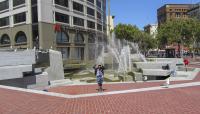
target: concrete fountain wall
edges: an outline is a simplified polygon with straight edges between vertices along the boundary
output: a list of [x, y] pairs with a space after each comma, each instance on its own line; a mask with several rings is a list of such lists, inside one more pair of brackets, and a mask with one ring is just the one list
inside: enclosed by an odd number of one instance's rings
[[15, 51], [9, 52], [0, 52], [0, 80], [12, 79], [17, 78], [22, 78], [23, 76], [23, 72], [28, 72], [32, 71], [32, 64], [34, 64], [36, 63], [35, 58], [35, 51], [33, 50], [24, 50], [26, 51], [21, 51], [13, 52]]

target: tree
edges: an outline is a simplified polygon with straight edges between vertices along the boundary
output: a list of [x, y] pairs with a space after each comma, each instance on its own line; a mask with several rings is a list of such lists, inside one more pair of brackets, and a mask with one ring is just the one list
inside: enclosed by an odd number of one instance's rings
[[120, 39], [124, 39], [130, 41], [134, 41], [139, 40], [137, 38], [139, 37], [137, 37], [140, 32], [140, 30], [135, 25], [127, 24], [120, 24], [122, 23], [118, 24], [115, 28], [115, 31], [116, 37]]
[[[157, 38], [160, 46], [161, 47], [172, 44], [177, 43], [179, 47], [179, 54], [180, 52], [180, 43], [183, 44], [185, 44], [185, 46], [190, 47], [192, 45], [194, 46], [194, 42], [196, 42], [200, 33], [200, 22], [198, 20], [194, 19], [177, 19], [179, 20], [174, 20], [168, 21], [164, 24], [163, 24], [159, 27], [158, 32]], [[194, 51], [194, 47], [193, 48]]]
[[152, 38], [152, 36], [140, 30], [139, 29], [137, 26], [128, 24], [118, 24], [115, 28], [115, 33], [117, 38], [122, 39], [123, 39], [133, 42], [138, 43], [140, 50], [142, 50], [144, 53], [148, 51], [148, 50], [153, 48], [156, 47], [155, 39]]

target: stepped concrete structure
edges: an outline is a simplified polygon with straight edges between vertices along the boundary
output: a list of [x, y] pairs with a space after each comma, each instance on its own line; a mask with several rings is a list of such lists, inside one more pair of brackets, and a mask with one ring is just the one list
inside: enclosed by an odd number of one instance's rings
[[[36, 89], [40, 88], [41, 89], [48, 87], [51, 81], [55, 81], [60, 82], [57, 80], [62, 80], [62, 83], [65, 83], [63, 65], [61, 52], [51, 50], [47, 51], [26, 50], [1, 50], [0, 53], [0, 80], [0, 84], [5, 85], [18, 87]], [[42, 64], [47, 64], [43, 67]], [[46, 61], [42, 60], [46, 59]], [[43, 63], [40, 62], [43, 61]], [[56, 84], [59, 85], [59, 83]]]

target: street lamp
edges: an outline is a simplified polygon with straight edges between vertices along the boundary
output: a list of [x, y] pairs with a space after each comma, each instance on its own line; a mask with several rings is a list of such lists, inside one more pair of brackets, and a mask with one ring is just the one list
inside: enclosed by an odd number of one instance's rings
[[184, 46], [185, 34], [184, 32], [183, 37], [182, 39], [181, 37], [181, 43], [182, 45], [181, 50], [181, 56], [183, 59]]
[[110, 0], [108, 0], [108, 36], [110, 39], [111, 34], [110, 36], [111, 29], [110, 31]]

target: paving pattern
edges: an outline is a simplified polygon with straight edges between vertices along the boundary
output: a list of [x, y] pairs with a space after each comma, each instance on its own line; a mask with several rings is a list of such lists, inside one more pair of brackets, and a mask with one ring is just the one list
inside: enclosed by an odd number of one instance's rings
[[22, 92], [4, 89], [0, 89], [1, 96], [0, 99], [0, 114], [199, 114], [200, 112], [199, 108], [200, 104], [200, 94], [199, 89], [200, 91], [200, 86], [196, 86], [194, 87], [181, 88], [171, 89], [165, 89], [157, 91], [152, 91], [135, 93], [121, 94], [104, 96], [92, 97], [72, 99], [67, 99], [56, 97], [52, 97], [48, 96]]
[[[51, 96], [38, 94], [6, 89], [0, 88], [0, 114], [200, 114], [199, 105], [200, 107], [200, 86], [191, 86], [193, 87], [176, 88], [172, 88], [159, 90], [145, 91], [147, 92], [128, 93], [111, 95], [90, 97], [68, 99], [68, 98], [55, 97]], [[147, 82], [145, 83], [138, 83], [116, 84], [109, 84], [105, 85], [106, 91], [117, 91], [129, 89], [149, 87], [159, 86], [162, 82]], [[68, 90], [67, 93], [74, 94], [78, 94], [91, 93], [95, 92], [96, 85], [83, 86], [71, 86], [65, 87]], [[195, 79], [191, 81], [183, 81], [173, 82], [173, 84], [181, 83], [200, 82], [200, 72]], [[71, 89], [67, 88], [70, 87]]]

